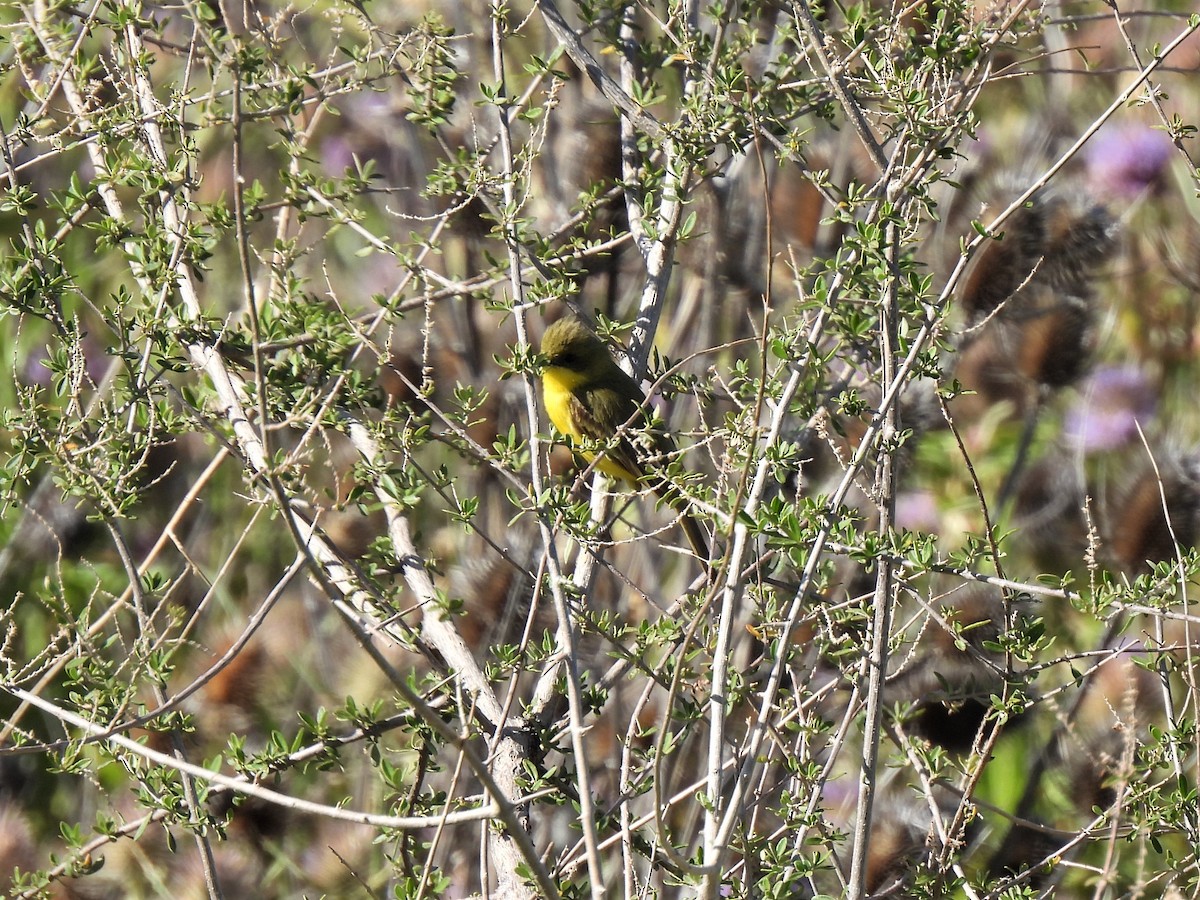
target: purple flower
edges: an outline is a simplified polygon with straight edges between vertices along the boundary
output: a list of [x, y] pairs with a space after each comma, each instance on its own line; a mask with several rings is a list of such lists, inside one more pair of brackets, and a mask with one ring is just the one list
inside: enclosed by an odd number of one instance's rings
[[1089, 179], [1093, 188], [1100, 193], [1125, 197], [1134, 197], [1149, 189], [1156, 189], [1160, 186], [1173, 150], [1171, 140], [1164, 131], [1141, 125], [1128, 125], [1103, 129], [1088, 144], [1084, 155]]
[[395, 130], [395, 114], [384, 95], [371, 93], [349, 98], [342, 104], [342, 115], [335, 130], [322, 139], [320, 146], [320, 161], [323, 172], [330, 177], [340, 178], [354, 166], [356, 157], [360, 162], [374, 160], [383, 166], [391, 162], [391, 148]]
[[[49, 388], [55, 380], [49, 365], [50, 349], [44, 345], [28, 354], [21, 372], [21, 382], [32, 387]], [[86, 376], [95, 384], [99, 384], [107, 373], [111, 360], [103, 343], [89, 334], [84, 334], [81, 340]], [[61, 348], [61, 344], [56, 343], [56, 347]]]
[[1138, 424], [1145, 425], [1154, 416], [1157, 406], [1157, 396], [1154, 387], [1143, 372], [1133, 366], [1098, 368], [1083, 386], [1079, 397], [1065, 415], [1064, 430], [1068, 442], [1087, 453], [1116, 449], [1137, 438]]
[[915, 531], [936, 532], [941, 524], [936, 499], [929, 491], [901, 491], [895, 498], [895, 522], [898, 527]]

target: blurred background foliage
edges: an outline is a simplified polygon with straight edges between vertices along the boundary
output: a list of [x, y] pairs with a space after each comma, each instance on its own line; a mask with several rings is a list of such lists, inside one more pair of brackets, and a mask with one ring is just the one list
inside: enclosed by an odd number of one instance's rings
[[[0, 232], [0, 411], [0, 620], [0, 880], [18, 897], [580, 896], [1196, 896], [1200, 886], [1193, 583], [1200, 564], [1200, 421], [1196, 407], [1200, 218], [1195, 157], [1200, 42], [1188, 3], [875, 2], [407, 3], [15, 0], [0, 10]], [[537, 339], [563, 313], [584, 316], [645, 375], [651, 408], [682, 449], [668, 470], [713, 538], [715, 577], [706, 581], [667, 509], [643, 493], [598, 500], [536, 406]], [[490, 812], [479, 765], [494, 768], [511, 812]]]

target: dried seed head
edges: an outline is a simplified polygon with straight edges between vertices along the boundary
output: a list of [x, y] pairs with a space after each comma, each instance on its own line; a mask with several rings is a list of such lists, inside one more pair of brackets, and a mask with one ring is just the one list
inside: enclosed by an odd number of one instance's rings
[[1115, 244], [1116, 224], [1106, 208], [1089, 200], [1086, 195], [1056, 195], [1048, 198], [1044, 203], [1045, 231], [1044, 259], [1036, 276], [1038, 280], [1063, 290], [1074, 291], [1089, 281], [1111, 252]]
[[[1038, 828], [1033, 824], [1016, 823], [1005, 838], [1002, 845], [988, 865], [989, 873], [996, 878], [1019, 873], [1038, 865], [1051, 856], [1061, 847], [1062, 840], [1056, 838], [1052, 832]], [[1049, 878], [1052, 870], [1045, 868], [1038, 873], [1027, 877], [1028, 884], [1040, 890]]]
[[[1117, 226], [1108, 211], [1081, 192], [1067, 193], [1043, 190], [1007, 218], [998, 235], [979, 251], [964, 284], [960, 300], [969, 326], [995, 314], [1003, 316], [1019, 314], [1029, 292], [1040, 286], [1071, 294], [1086, 294], [1086, 286], [1113, 247]], [[1018, 195], [1023, 188], [1009, 185], [996, 192], [1002, 197]], [[990, 206], [997, 211], [1009, 205], [1005, 199]]]
[[941, 608], [941, 621], [931, 621], [922, 639], [916, 660], [908, 671], [900, 675], [888, 688], [889, 703], [913, 703], [914, 714], [907, 727], [909, 731], [953, 752], [965, 752], [970, 749], [991, 705], [990, 697], [1002, 689], [1004, 677], [1000, 656], [984, 645], [997, 639], [1004, 626], [1005, 606], [1000, 591], [988, 585], [972, 584], [957, 590], [952, 601]]
[[1063, 764], [1072, 785], [1072, 794], [1082, 811], [1090, 812], [1093, 807], [1107, 808], [1115, 801], [1119, 783], [1130, 776], [1129, 766], [1140, 734], [1147, 724], [1162, 717], [1161, 688], [1154, 673], [1138, 663], [1142, 648], [1135, 644], [1118, 651], [1116, 657], [1104, 661], [1091, 676], [1065, 739], [1063, 750]]
[[1094, 317], [1092, 306], [1087, 298], [1067, 295], [1055, 297], [1043, 288], [1036, 288], [1037, 304], [1031, 302], [1020, 314], [1016, 367], [1019, 374], [1029, 381], [1046, 388], [1056, 389], [1072, 385], [1087, 371], [1095, 341]]
[[[208, 683], [202, 695], [204, 702], [225, 706], [233, 706], [250, 714], [258, 710], [261, 697], [260, 693], [267, 681], [269, 661], [265, 650], [259, 643], [251, 642], [242, 648]], [[232, 647], [232, 642], [226, 642], [223, 652]]]
[[527, 537], [517, 537], [524, 533], [510, 532], [509, 559], [474, 547], [471, 555], [465, 547], [459, 562], [449, 570], [449, 594], [462, 600], [464, 614], [458, 621], [458, 627], [468, 645], [474, 648], [485, 648], [519, 638], [528, 614], [532, 597], [532, 582], [526, 566], [532, 556]]
[[18, 870], [29, 872], [37, 871], [43, 863], [43, 856], [32, 837], [34, 832], [28, 817], [15, 806], [7, 805], [0, 812], [0, 865], [6, 874], [6, 882], [10, 875]]
[[1087, 524], [1084, 516], [1085, 490], [1082, 476], [1075, 461], [1066, 454], [1055, 452], [1042, 457], [1030, 466], [1022, 477], [1015, 496], [1015, 531], [1023, 547], [1027, 547], [1041, 570], [1060, 571], [1076, 566], [1087, 549]]
[[986, 330], [960, 348], [953, 375], [969, 393], [955, 398], [950, 407], [955, 419], [975, 419], [983, 415], [990, 407], [1006, 401], [1011, 403], [1015, 414], [1022, 415], [1036, 398], [1036, 394], [1028, 380], [1022, 377], [1013, 363], [1013, 348], [1019, 344], [1019, 333], [1005, 323], [994, 320]]
[[1035, 402], [1042, 391], [1062, 389], [1078, 381], [1089, 369], [1096, 335], [1094, 310], [1090, 296], [1064, 295], [1036, 282], [1022, 290], [1018, 300], [1006, 307], [1004, 315], [993, 318], [978, 335], [962, 346], [954, 373], [963, 386], [977, 395], [975, 401], [955, 403], [955, 414], [974, 415], [999, 402], [1010, 401], [1016, 414], [1022, 414]]
[[924, 848], [926, 834], [913, 823], [896, 816], [889, 816], [882, 809], [873, 825], [866, 865], [866, 889], [872, 893], [907, 882], [910, 872], [912, 858]]
[[1178, 548], [1194, 547], [1200, 539], [1200, 459], [1194, 454], [1159, 462], [1159, 475], [1150, 466], [1137, 475], [1110, 507], [1110, 548], [1113, 558], [1128, 571], [1135, 574], [1148, 571], [1152, 564], [1176, 558]]
[[385, 397], [388, 407], [407, 405], [418, 399], [418, 395], [413, 387], [419, 386], [423, 377], [423, 371], [421, 361], [416, 353], [395, 350], [390, 353], [388, 360], [381, 363], [377, 372], [377, 382]]
[[1033, 273], [1042, 256], [1046, 232], [1044, 218], [1036, 205], [1032, 204], [1015, 212], [1005, 224], [1002, 231], [988, 242], [978, 254], [967, 276], [961, 297], [961, 302], [969, 324], [973, 324], [987, 317], [1012, 297]]

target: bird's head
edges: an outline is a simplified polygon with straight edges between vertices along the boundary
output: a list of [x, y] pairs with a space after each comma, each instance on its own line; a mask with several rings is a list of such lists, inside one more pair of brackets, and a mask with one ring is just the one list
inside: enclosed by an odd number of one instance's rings
[[545, 368], [569, 372], [579, 380], [602, 375], [614, 365], [612, 359], [603, 343], [578, 319], [567, 317], [554, 322], [544, 334], [541, 344], [541, 353], [545, 360]]

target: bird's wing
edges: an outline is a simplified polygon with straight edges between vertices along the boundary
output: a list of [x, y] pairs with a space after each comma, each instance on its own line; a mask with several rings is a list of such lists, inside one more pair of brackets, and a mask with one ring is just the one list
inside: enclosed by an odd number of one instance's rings
[[[613, 434], [616, 428], [630, 421], [638, 411], [640, 404], [637, 400], [611, 389], [603, 389], [574, 393], [571, 398], [570, 408], [573, 420], [581, 433], [605, 446], [604, 456], [610, 462], [626, 470], [635, 481], [644, 476], [644, 469], [639, 460], [641, 455], [631, 439], [628, 427], [614, 445]], [[616, 423], [607, 427], [602, 423]], [[631, 427], [636, 427], [639, 423], [635, 421]]]
[[[687, 538], [698, 558], [705, 561], [709, 559], [708, 543], [702, 528], [688, 511], [688, 501], [682, 493], [658, 472], [648, 472], [642, 460], [657, 457], [661, 466], [675, 447], [670, 435], [657, 429], [631, 435], [630, 429], [646, 424], [643, 418], [634, 419], [644, 402], [640, 389], [630, 381], [633, 388], [620, 391], [607, 389], [573, 393], [570, 400], [570, 414], [578, 431], [605, 446], [604, 456], [607, 461], [620, 467], [636, 481], [648, 486], [666, 502], [682, 513], [681, 524]], [[600, 422], [616, 423], [616, 428], [629, 423], [634, 420], [614, 445], [612, 427], [604, 428]]]

